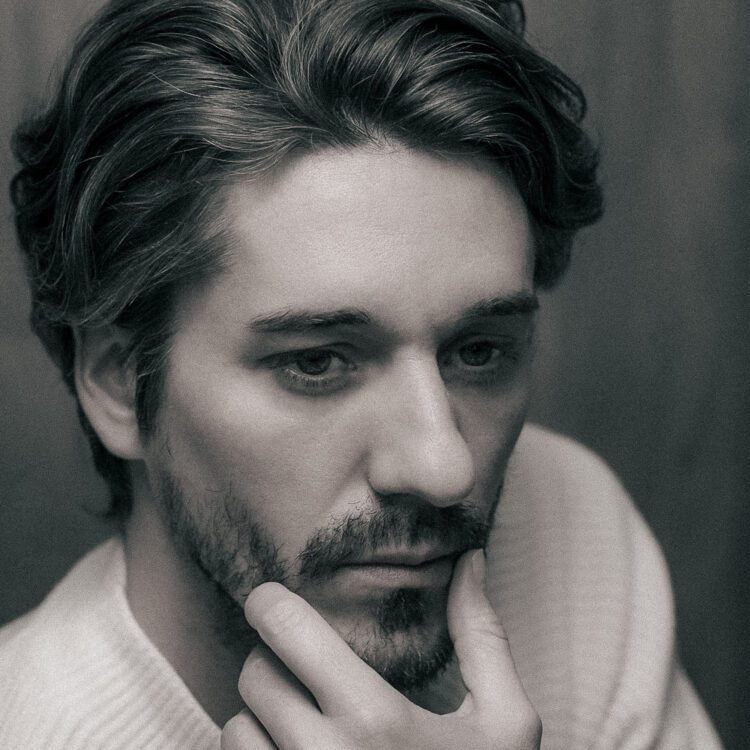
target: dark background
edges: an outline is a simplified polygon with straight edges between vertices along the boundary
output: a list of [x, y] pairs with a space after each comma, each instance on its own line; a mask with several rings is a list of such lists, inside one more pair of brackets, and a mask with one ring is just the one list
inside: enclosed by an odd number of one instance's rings
[[[750, 362], [750, 105], [750, 5], [744, 0], [635, 0], [627, 3], [596, 0], [527, 0], [530, 38], [584, 86], [590, 101], [590, 125], [602, 145], [608, 210], [604, 221], [582, 235], [571, 271], [559, 290], [545, 298], [534, 419], [573, 435], [602, 454], [622, 477], [663, 546], [674, 577], [681, 657], [729, 749], [744, 747], [749, 731], [750, 658], [744, 644], [750, 618], [749, 568], [750, 514], [746, 500], [750, 486], [750, 391], [745, 384]], [[109, 531], [89, 513], [104, 508], [105, 494], [92, 469], [71, 400], [27, 326], [28, 298], [15, 245], [6, 188], [1, 188], [0, 227], [0, 623], [33, 606], [77, 557]], [[63, 48], [98, 0], [5, 0], [0, 6], [0, 175], [5, 185], [14, 171], [7, 141], [14, 123], [33, 99], [43, 94]]]

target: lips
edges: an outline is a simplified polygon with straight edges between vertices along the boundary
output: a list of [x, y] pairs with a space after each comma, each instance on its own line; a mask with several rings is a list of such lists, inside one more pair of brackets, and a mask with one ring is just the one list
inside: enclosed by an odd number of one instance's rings
[[448, 557], [455, 560], [460, 552], [441, 549], [435, 550], [406, 549], [408, 550], [380, 550], [364, 558], [347, 561], [346, 565], [384, 565], [414, 567], [425, 566]]
[[395, 587], [422, 588], [438, 588], [447, 586], [450, 580], [456, 558], [459, 553], [445, 550], [420, 550], [383, 550], [370, 554], [364, 558], [349, 561], [338, 568], [338, 575], [352, 581], [356, 581], [366, 587], [384, 588]]

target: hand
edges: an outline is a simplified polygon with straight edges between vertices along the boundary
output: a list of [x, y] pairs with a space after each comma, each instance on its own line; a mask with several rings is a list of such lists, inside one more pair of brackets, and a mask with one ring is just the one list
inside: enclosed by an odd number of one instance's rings
[[467, 694], [458, 711], [443, 715], [434, 714], [410, 702], [363, 662], [308, 603], [279, 584], [269, 582], [256, 588], [247, 599], [245, 610], [249, 623], [257, 630], [265, 644], [255, 648], [244, 664], [238, 688], [249, 709], [232, 718], [223, 728], [221, 750], [429, 750], [498, 750], [538, 750], [541, 737], [541, 723], [518, 678], [504, 632], [483, 591], [484, 554], [474, 550], [463, 555], [456, 565], [448, 597], [448, 624]]

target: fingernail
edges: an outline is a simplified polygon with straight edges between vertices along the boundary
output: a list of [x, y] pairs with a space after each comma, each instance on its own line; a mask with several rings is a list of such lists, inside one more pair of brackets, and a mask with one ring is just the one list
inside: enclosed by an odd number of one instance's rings
[[485, 553], [483, 549], [479, 549], [474, 552], [471, 562], [471, 568], [474, 579], [478, 587], [484, 588], [486, 571], [486, 564]]

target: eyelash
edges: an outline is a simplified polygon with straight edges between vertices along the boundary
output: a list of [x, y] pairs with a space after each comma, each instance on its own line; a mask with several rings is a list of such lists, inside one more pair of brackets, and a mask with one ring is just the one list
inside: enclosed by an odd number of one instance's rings
[[[323, 347], [299, 350], [286, 353], [271, 358], [267, 361], [277, 379], [284, 387], [303, 394], [312, 395], [329, 395], [357, 383], [358, 367], [340, 353], [332, 349]], [[464, 370], [451, 379], [470, 387], [491, 387], [507, 377], [509, 368], [519, 361], [521, 357], [520, 348], [516, 342], [500, 341], [485, 339], [477, 339], [449, 347], [450, 354], [457, 356], [460, 350], [473, 344], [489, 344], [493, 350], [491, 357], [498, 353], [499, 362], [489, 370], [480, 370], [481, 366], [464, 365]], [[292, 368], [303, 358], [315, 354], [327, 355], [342, 363], [345, 371], [335, 375], [327, 375], [323, 373], [319, 376], [308, 375]], [[451, 365], [441, 362], [441, 369]]]
[[463, 342], [459, 345], [450, 348], [450, 355], [459, 356], [460, 351], [465, 348], [477, 344], [486, 344], [492, 348], [491, 359], [497, 356], [497, 360], [492, 366], [472, 366], [465, 363], [460, 366], [455, 378], [460, 384], [472, 387], [492, 387], [505, 380], [513, 370], [514, 365], [518, 363], [523, 353], [516, 341], [484, 339], [481, 338]]
[[[335, 392], [352, 383], [352, 375], [356, 373], [356, 367], [345, 357], [332, 349], [322, 348], [313, 348], [290, 352], [274, 357], [270, 362], [271, 367], [279, 381], [287, 388], [312, 395], [327, 395]], [[303, 358], [312, 354], [326, 354], [344, 363], [347, 372], [334, 376], [322, 374], [316, 377], [302, 373], [291, 368]]]

